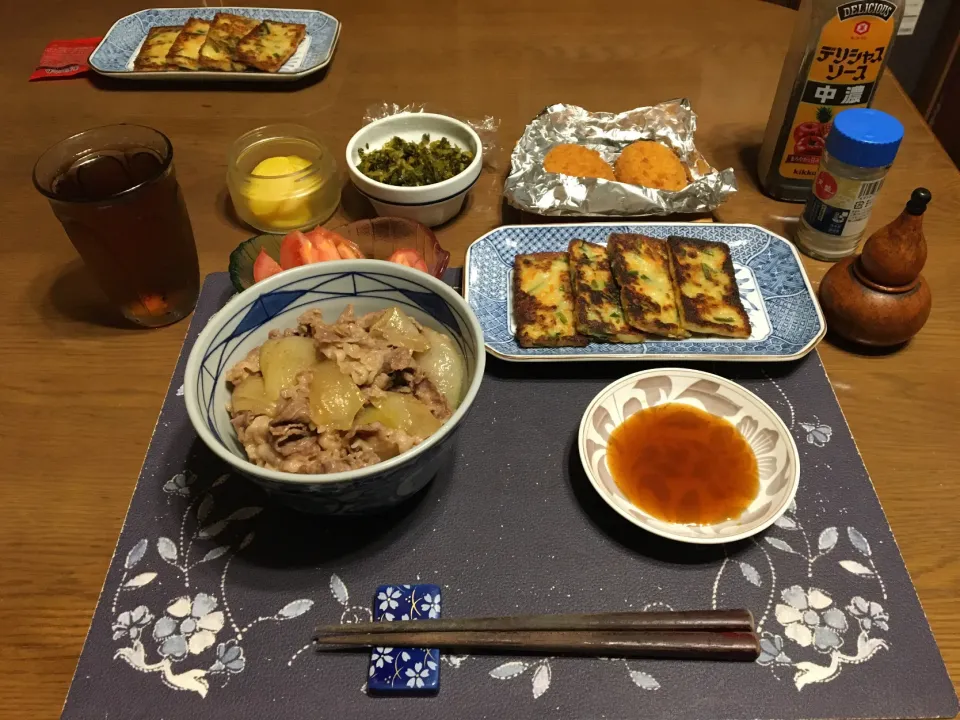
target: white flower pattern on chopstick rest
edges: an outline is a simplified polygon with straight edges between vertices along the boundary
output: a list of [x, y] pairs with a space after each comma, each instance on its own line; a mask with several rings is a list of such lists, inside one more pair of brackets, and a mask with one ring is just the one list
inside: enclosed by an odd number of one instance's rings
[[369, 673], [372, 677], [376, 668], [382, 668], [387, 664], [391, 664], [394, 662], [394, 658], [392, 654], [394, 649], [391, 647], [375, 647], [372, 653], [371, 662]]
[[[260, 623], [292, 620], [308, 612], [313, 606], [313, 600], [302, 599], [290, 601], [273, 614], [257, 617], [241, 626], [231, 610], [227, 598], [229, 566], [237, 551], [244, 549], [255, 539], [249, 524], [262, 510], [256, 506], [228, 508], [218, 513], [215, 489], [227, 482], [231, 475], [220, 475], [204, 489], [195, 474], [185, 471], [174, 475], [164, 483], [162, 490], [172, 498], [185, 498], [188, 504], [182, 514], [178, 538], [160, 537], [152, 542], [146, 538], [138, 540], [126, 554], [122, 575], [115, 591], [112, 610], [116, 613], [122, 591], [132, 593], [152, 583], [166, 567], [164, 582], [181, 582], [185, 593], [170, 599], [156, 616], [144, 602], [117, 614], [111, 628], [113, 641], [124, 641], [125, 645], [115, 650], [113, 657], [144, 673], [156, 673], [168, 687], [207, 696], [212, 678], [221, 678], [221, 686], [226, 685], [230, 676], [244, 671], [247, 664], [242, 642], [244, 634]], [[224, 559], [217, 596], [215, 588], [190, 592], [190, 571], [198, 565]], [[149, 571], [130, 576], [131, 571], [147, 559], [150, 547], [156, 547], [159, 559], [156, 563], [157, 571]], [[197, 560], [192, 559], [194, 545], [211, 541], [218, 540]], [[154, 663], [147, 659], [153, 652], [159, 657]], [[147, 643], [151, 638], [155, 646], [148, 650]]]
[[412, 668], [408, 666], [405, 670], [405, 677], [408, 678], [405, 683], [407, 687], [424, 688], [424, 679], [430, 677], [431, 670], [436, 670], [437, 666], [436, 662], [427, 659], [426, 663], [415, 663]]
[[[390, 687], [403, 686], [415, 689], [424, 688], [442, 660], [451, 667], [459, 669], [469, 656], [444, 655], [441, 659], [436, 649], [407, 649], [388, 647], [374, 647], [367, 677], [376, 678], [380, 669], [388, 668], [386, 682]], [[379, 619], [387, 621], [440, 617], [441, 601], [440, 592], [417, 594], [418, 588], [408, 584], [386, 586], [375, 595], [374, 601], [381, 614]], [[340, 623], [347, 624], [372, 621], [373, 615], [370, 609], [352, 604], [349, 590], [342, 578], [333, 573], [328, 582], [333, 599], [341, 608]], [[316, 643], [308, 643], [296, 651], [287, 662], [288, 667], [303, 653], [314, 647]], [[397, 619], [391, 611], [410, 608], [410, 612], [402, 612]], [[361, 687], [361, 693], [367, 694], [367, 684]]]
[[427, 612], [429, 619], [435, 619], [440, 617], [440, 596], [434, 597], [429, 594], [430, 593], [423, 595], [423, 602], [420, 603], [419, 608], [421, 612]]
[[379, 593], [377, 597], [379, 604], [379, 609], [382, 611], [386, 611], [397, 608], [398, 604], [397, 600], [401, 597], [402, 593], [398, 588], [387, 587], [385, 591]]

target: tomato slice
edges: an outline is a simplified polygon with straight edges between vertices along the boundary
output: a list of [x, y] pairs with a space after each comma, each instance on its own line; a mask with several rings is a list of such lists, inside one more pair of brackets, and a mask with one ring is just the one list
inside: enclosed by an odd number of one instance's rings
[[366, 257], [355, 243], [333, 231], [318, 226], [306, 234], [317, 250], [321, 260], [354, 259], [360, 259]]
[[315, 249], [309, 238], [302, 231], [293, 231], [285, 236], [281, 243], [280, 254], [280, 266], [284, 270], [315, 262], [319, 260]]
[[393, 253], [388, 259], [388, 261], [403, 265], [429, 273], [427, 265], [423, 257], [416, 250], [408, 248], [400, 248]]
[[316, 228], [304, 234], [312, 246], [314, 258], [313, 262], [320, 262], [341, 259], [335, 242], [335, 238], [340, 237], [335, 234], [322, 228]]
[[365, 256], [357, 244], [346, 238], [341, 237], [336, 242], [339, 255], [341, 259], [363, 259]]
[[264, 279], [282, 271], [283, 269], [262, 247], [253, 265], [253, 276], [255, 282], [259, 282]]

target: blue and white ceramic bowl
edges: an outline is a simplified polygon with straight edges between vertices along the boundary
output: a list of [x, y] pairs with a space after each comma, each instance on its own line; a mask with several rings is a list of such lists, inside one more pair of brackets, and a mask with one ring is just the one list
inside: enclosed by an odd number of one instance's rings
[[[360, 513], [386, 508], [418, 492], [434, 477], [453, 448], [454, 438], [480, 387], [485, 364], [483, 337], [477, 318], [461, 296], [444, 282], [422, 272], [398, 264], [374, 260], [349, 260], [307, 265], [265, 279], [233, 298], [210, 320], [198, 338], [187, 361], [184, 394], [189, 417], [199, 437], [222, 459], [296, 508], [323, 513]], [[435, 434], [411, 450], [384, 462], [358, 470], [327, 474], [296, 474], [264, 469], [248, 461], [232, 427], [227, 409], [229, 393], [224, 377], [227, 370], [266, 340], [270, 330], [296, 326], [298, 316], [309, 309], [319, 309], [332, 321], [351, 303], [359, 315], [396, 305], [424, 325], [449, 334], [458, 345], [466, 366], [464, 399], [454, 414]]]

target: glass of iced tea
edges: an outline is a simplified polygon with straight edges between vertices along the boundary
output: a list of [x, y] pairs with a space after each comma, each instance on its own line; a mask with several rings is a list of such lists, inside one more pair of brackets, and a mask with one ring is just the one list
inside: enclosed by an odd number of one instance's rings
[[172, 144], [163, 133], [145, 126], [122, 124], [91, 129], [65, 139], [44, 152], [34, 168], [34, 184], [46, 196], [71, 241], [112, 303], [116, 304], [126, 318], [142, 326], [157, 327], [173, 323], [192, 312], [199, 292], [199, 271], [196, 247], [184, 200], [175, 176]]

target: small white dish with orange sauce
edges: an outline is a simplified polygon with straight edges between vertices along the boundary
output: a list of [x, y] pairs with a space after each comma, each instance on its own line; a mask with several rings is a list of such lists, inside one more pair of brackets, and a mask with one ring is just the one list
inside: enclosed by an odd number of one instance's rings
[[581, 422], [578, 445], [582, 463], [591, 484], [609, 506], [632, 523], [655, 534], [684, 543], [713, 544], [738, 541], [759, 533], [785, 513], [795, 496], [799, 482], [799, 454], [791, 433], [777, 413], [750, 391], [723, 377], [688, 369], [662, 368], [635, 373], [606, 386], [590, 403]]

